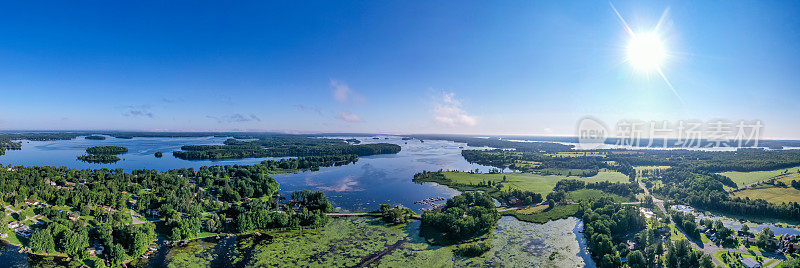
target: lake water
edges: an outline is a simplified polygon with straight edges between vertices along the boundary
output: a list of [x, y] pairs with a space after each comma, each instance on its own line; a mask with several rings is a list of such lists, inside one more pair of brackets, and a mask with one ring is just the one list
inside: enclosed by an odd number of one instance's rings
[[487, 172], [491, 167], [468, 163], [460, 154], [462, 149], [489, 149], [485, 148], [468, 147], [464, 144], [447, 141], [429, 140], [410, 140], [404, 141], [397, 137], [388, 137], [377, 140], [370, 138], [358, 138], [364, 143], [387, 142], [401, 145], [402, 150], [397, 154], [360, 157], [355, 164], [344, 166], [323, 168], [318, 171], [309, 171], [293, 174], [272, 176], [281, 184], [281, 192], [285, 194], [298, 190], [309, 189], [324, 191], [334, 205], [348, 211], [369, 211], [378, 209], [381, 204], [401, 204], [418, 212], [429, 206], [414, 203], [427, 198], [438, 197], [450, 198], [460, 193], [448, 187], [431, 183], [417, 184], [412, 182], [413, 175], [424, 170], [433, 171], [441, 169], [466, 171], [478, 169]]
[[[412, 182], [413, 175], [423, 170], [475, 170], [488, 171], [491, 167], [468, 163], [460, 154], [462, 149], [489, 149], [472, 147], [449, 141], [425, 140], [403, 140], [399, 137], [382, 137], [378, 139], [357, 137], [363, 143], [385, 142], [398, 144], [403, 148], [398, 154], [361, 157], [356, 163], [344, 166], [322, 168], [318, 170], [274, 176], [281, 186], [280, 192], [284, 195], [296, 190], [308, 189], [324, 191], [334, 205], [345, 211], [368, 211], [378, 209], [381, 203], [405, 205], [419, 212], [428, 206], [414, 203], [427, 198], [440, 197], [448, 198], [460, 194], [456, 190], [433, 183], [416, 184]], [[147, 138], [117, 139], [109, 136], [106, 140], [87, 140], [81, 137], [67, 141], [23, 141], [23, 148], [19, 151], [7, 151], [6, 155], [0, 156], [0, 163], [4, 165], [49, 166], [64, 166], [74, 168], [122, 168], [128, 171], [135, 169], [150, 169], [163, 170], [186, 167], [198, 167], [207, 165], [254, 164], [268, 158], [213, 161], [190, 161], [173, 158], [170, 151], [179, 150], [182, 145], [203, 144], [220, 144], [228, 138], [207, 137], [191, 138]], [[537, 247], [541, 252], [523, 246], [519, 249], [534, 258], [548, 258], [538, 253], [553, 251], [545, 241], [560, 241], [559, 249], [569, 245], [571, 250], [561, 250], [559, 254], [565, 254], [563, 260], [570, 266], [594, 266], [585, 250], [585, 240], [580, 232], [582, 225], [576, 218], [542, 225], [521, 222], [505, 216], [498, 228], [498, 235], [512, 236], [516, 239]], [[112, 164], [93, 164], [80, 161], [75, 158], [85, 153], [87, 147], [104, 145], [126, 146], [130, 151], [120, 157], [125, 159]], [[18, 247], [6, 246], [0, 254], [0, 260], [5, 264], [21, 267], [35, 266], [42, 261], [18, 252]], [[222, 256], [233, 240], [229, 239], [210, 243], [204, 246], [219, 249], [213, 255]], [[504, 231], [510, 226], [529, 230], [531, 234]], [[162, 247], [157, 258], [162, 260], [172, 249]], [[152, 155], [159, 150], [165, 153], [163, 158], [156, 158]], [[566, 227], [553, 229], [550, 225]]]
[[[219, 160], [183, 160], [174, 157], [171, 152], [180, 150], [182, 145], [209, 145], [222, 144], [228, 137], [149, 138], [137, 137], [130, 139], [121, 139], [108, 136], [106, 140], [87, 140], [82, 136], [71, 140], [43, 141], [22, 141], [22, 150], [6, 150], [5, 155], [0, 156], [0, 164], [16, 166], [65, 166], [70, 168], [83, 169], [90, 168], [94, 169], [105, 168], [111, 169], [122, 168], [126, 171], [138, 169], [152, 169], [164, 171], [169, 169], [208, 166], [214, 165], [255, 164], [267, 159], [281, 159], [279, 158], [258, 158]], [[120, 146], [127, 147], [129, 151], [118, 156], [123, 159], [115, 163], [104, 164], [100, 163], [89, 163], [78, 160], [78, 156], [86, 154], [85, 149], [93, 146]], [[153, 155], [157, 152], [163, 152], [163, 157], [157, 158]]]

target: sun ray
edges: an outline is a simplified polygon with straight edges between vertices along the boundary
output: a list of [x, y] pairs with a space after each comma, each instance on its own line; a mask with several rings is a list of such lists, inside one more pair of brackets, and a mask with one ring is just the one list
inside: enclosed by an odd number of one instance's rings
[[657, 71], [674, 94], [678, 99], [682, 105], [685, 105], [685, 103], [683, 99], [679, 94], [672, 84], [667, 78], [661, 69], [662, 68], [658, 68]]
[[654, 30], [656, 32], [660, 32], [662, 25], [664, 24], [669, 12], [669, 8], [666, 8], [659, 19], [659, 20]]
[[662, 70], [661, 61], [671, 53], [663, 49], [660, 38], [658, 36], [669, 15], [669, 8], [666, 8], [662, 13], [657, 24], [654, 28], [652, 32], [639, 33], [635, 33], [611, 1], [609, 3], [612, 9], [627, 33], [631, 39], [631, 43], [628, 46], [628, 55], [625, 61], [633, 65], [634, 68], [646, 71], [656, 71], [669, 88], [678, 99], [683, 106], [686, 103], [666, 76]]
[[625, 29], [630, 36], [634, 36], [635, 35], [634, 33], [627, 23], [615, 7], [612, 2], [609, 2], [610, 5], [613, 10], [622, 24]]

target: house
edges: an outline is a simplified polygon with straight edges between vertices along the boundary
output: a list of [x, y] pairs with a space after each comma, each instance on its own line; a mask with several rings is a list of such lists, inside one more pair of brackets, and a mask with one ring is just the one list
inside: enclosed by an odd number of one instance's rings
[[17, 234], [26, 238], [30, 237], [30, 236], [32, 233], [32, 229], [28, 226], [23, 226], [16, 229], [15, 230], [15, 231]]
[[754, 235], [749, 232], [745, 232], [741, 230], [737, 231], [737, 233], [738, 236], [747, 237], [753, 236]]
[[90, 254], [93, 255], [102, 255], [103, 253], [104, 247], [99, 243], [95, 242], [95, 244], [87, 249]]
[[76, 221], [79, 219], [79, 215], [73, 212], [70, 212], [68, 216], [69, 220]]
[[25, 203], [31, 206], [34, 206], [39, 204], [39, 202], [33, 200], [27, 199], [26, 198]]
[[159, 209], [147, 209], [146, 212], [147, 215], [154, 216], [158, 216], [159, 214]]
[[22, 225], [22, 222], [18, 221], [13, 221], [9, 223], [8, 226], [10, 229], [14, 229]]
[[751, 245], [753, 245], [757, 243], [757, 239], [756, 239], [752, 237], [748, 237], [743, 240], [746, 244]]
[[758, 262], [751, 258], [744, 258], [746, 259], [742, 259], [741, 262], [744, 267], [751, 268], [756, 268], [761, 267], [761, 263]]

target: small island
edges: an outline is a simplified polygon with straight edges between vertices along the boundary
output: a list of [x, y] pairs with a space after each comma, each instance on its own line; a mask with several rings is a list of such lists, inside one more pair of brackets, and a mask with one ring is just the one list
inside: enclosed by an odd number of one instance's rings
[[86, 149], [86, 152], [90, 154], [105, 155], [115, 155], [122, 154], [128, 152], [128, 150], [126, 147], [118, 146], [94, 146], [96, 147], [91, 147]]
[[114, 155], [100, 154], [89, 154], [87, 155], [78, 156], [77, 159], [85, 162], [92, 163], [114, 163], [122, 159]]
[[163, 156], [163, 152], [157, 152], [153, 155], [158, 158], [164, 157]]
[[126, 147], [116, 146], [94, 146], [86, 149], [87, 155], [78, 156], [77, 159], [85, 162], [92, 163], [114, 163], [122, 159], [115, 155], [122, 154], [128, 152], [128, 150]]
[[86, 136], [85, 139], [90, 140], [105, 140], [106, 138], [105, 136], [95, 135], [88, 135], [90, 136]]

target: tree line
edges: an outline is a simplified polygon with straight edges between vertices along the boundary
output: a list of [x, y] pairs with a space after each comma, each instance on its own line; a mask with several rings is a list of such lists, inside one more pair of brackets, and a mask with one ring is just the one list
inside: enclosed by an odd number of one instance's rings
[[174, 151], [173, 155], [178, 158], [188, 160], [211, 159], [242, 158], [267, 157], [310, 156], [349, 155], [365, 156], [379, 154], [397, 154], [401, 149], [400, 145], [385, 143], [361, 144], [350, 144], [341, 139], [310, 138], [303, 136], [275, 136], [249, 141], [245, 141], [234, 139], [227, 139], [223, 145], [190, 145], [182, 146], [180, 151]]

